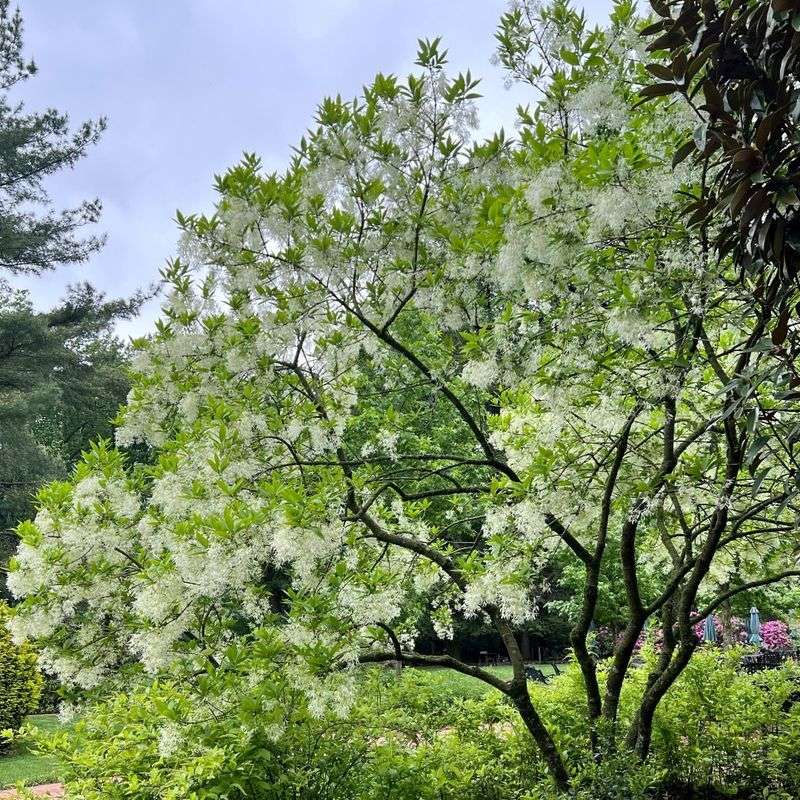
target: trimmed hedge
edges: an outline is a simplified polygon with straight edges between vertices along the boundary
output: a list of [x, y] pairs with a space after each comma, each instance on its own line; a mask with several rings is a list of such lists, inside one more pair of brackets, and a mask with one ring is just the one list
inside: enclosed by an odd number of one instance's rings
[[[17, 730], [28, 715], [37, 709], [41, 692], [43, 680], [37, 666], [36, 652], [27, 644], [15, 645], [6, 624], [10, 616], [10, 610], [6, 604], [0, 602], [0, 730], [10, 729]], [[3, 746], [0, 738], [0, 749]]]

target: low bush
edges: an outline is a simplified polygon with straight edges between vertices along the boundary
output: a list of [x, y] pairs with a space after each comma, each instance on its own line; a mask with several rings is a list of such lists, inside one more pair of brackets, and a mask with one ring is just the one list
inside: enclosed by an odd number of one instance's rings
[[208, 798], [286, 800], [522, 800], [532, 765], [538, 781], [545, 779], [528, 736], [516, 726], [516, 715], [498, 692], [480, 692], [481, 684], [452, 683], [445, 672], [405, 670], [399, 679], [384, 670], [368, 669], [361, 676], [357, 700], [346, 717], [311, 715], [304, 699], [277, 670], [258, 682], [217, 671], [197, 683], [204, 699], [170, 683], [156, 682], [120, 693], [83, 709], [72, 726], [51, 736], [30, 730], [39, 749], [58, 758], [71, 791], [85, 800], [168, 800]]
[[[697, 796], [800, 798], [800, 666], [788, 661], [781, 668], [749, 674], [740, 671], [741, 648], [701, 647], [660, 705], [655, 718], [651, 754], [645, 765], [640, 765], [629, 753], [606, 754], [599, 764], [585, 761], [583, 742], [588, 735], [585, 713], [585, 697], [579, 672], [575, 667], [548, 686], [532, 687], [535, 703], [568, 756], [576, 785], [592, 800], [689, 797], [691, 791], [708, 792]], [[618, 725], [624, 730], [632, 717], [654, 655], [652, 649], [644, 648], [644, 665], [634, 670], [623, 694]]]
[[[0, 730], [16, 731], [27, 715], [34, 712], [38, 706], [42, 685], [42, 678], [37, 666], [36, 654], [29, 645], [15, 645], [6, 624], [10, 614], [9, 607], [0, 601]], [[4, 747], [4, 739], [0, 738], [0, 748]]]
[[[360, 679], [356, 701], [346, 717], [312, 715], [302, 697], [277, 670], [258, 681], [217, 670], [199, 680], [195, 695], [168, 683], [154, 683], [118, 694], [86, 710], [72, 728], [49, 739], [44, 745], [63, 762], [72, 791], [86, 800], [176, 800], [182, 798], [301, 800], [552, 800], [556, 798], [541, 759], [515, 713], [498, 692], [451, 679], [448, 672], [406, 669], [399, 679], [386, 670], [366, 668]], [[794, 663], [752, 675], [739, 672], [740, 652], [702, 647], [661, 705], [654, 725], [652, 756], [642, 765], [623, 749], [605, 752], [599, 763], [584, 760], [587, 728], [583, 687], [578, 669], [571, 667], [548, 685], [532, 685], [534, 700], [568, 758], [577, 800], [670, 800], [686, 797], [764, 797], [781, 800], [800, 796], [800, 671]], [[633, 712], [637, 693], [645, 685], [651, 652], [644, 651], [645, 664], [635, 670], [622, 702], [620, 724], [625, 726]]]

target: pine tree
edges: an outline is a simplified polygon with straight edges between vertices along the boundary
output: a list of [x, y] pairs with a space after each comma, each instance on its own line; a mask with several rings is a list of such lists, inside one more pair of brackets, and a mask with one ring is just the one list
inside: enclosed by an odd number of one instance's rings
[[103, 237], [95, 235], [80, 236], [81, 229], [98, 221], [101, 205], [98, 199], [88, 200], [73, 208], [56, 209], [43, 184], [47, 177], [73, 165], [85, 156], [89, 147], [98, 141], [106, 125], [104, 118], [82, 122], [75, 130], [71, 129], [68, 115], [52, 108], [41, 112], [28, 112], [21, 103], [11, 100], [10, 91], [36, 74], [37, 66], [23, 57], [23, 23], [19, 8], [11, 13], [8, 0], [0, 0], [0, 268], [14, 273], [40, 274], [62, 264], [83, 262], [103, 245]]
[[[14, 290], [7, 281], [0, 279], [0, 596], [4, 585], [3, 566], [17, 545], [13, 527], [31, 512], [34, 493], [45, 481], [64, 476], [93, 438], [111, 435], [111, 420], [129, 389], [125, 372], [126, 348], [113, 334], [114, 321], [135, 315], [145, 296], [138, 294], [127, 300], [108, 301], [87, 283], [71, 288], [61, 306], [46, 313], [35, 309], [26, 293]], [[84, 228], [98, 222], [102, 205], [98, 199], [87, 200], [76, 207], [57, 209], [45, 189], [46, 178], [80, 161], [106, 128], [104, 117], [72, 127], [68, 115], [52, 108], [32, 113], [12, 97], [21, 84], [37, 74], [36, 64], [24, 56], [23, 21], [19, 8], [11, 9], [9, 0], [0, 0], [0, 273], [39, 275], [61, 265], [84, 262], [103, 245], [104, 236], [83, 233]]]
[[0, 281], [0, 598], [4, 592], [4, 565], [16, 547], [17, 538], [12, 528], [32, 513], [35, 491], [46, 481], [64, 477], [93, 439], [112, 436], [112, 420], [130, 388], [126, 372], [127, 348], [113, 332], [115, 322], [136, 315], [143, 296], [122, 300], [108, 300], [87, 283], [72, 287], [62, 304], [47, 312], [35, 311], [26, 292], [12, 290], [7, 282]]

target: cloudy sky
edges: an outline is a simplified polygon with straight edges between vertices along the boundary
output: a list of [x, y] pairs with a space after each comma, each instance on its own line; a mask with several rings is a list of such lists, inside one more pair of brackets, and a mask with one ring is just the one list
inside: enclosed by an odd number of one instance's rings
[[[27, 53], [36, 59], [40, 72], [16, 94], [32, 109], [55, 105], [76, 121], [105, 114], [110, 124], [103, 140], [77, 168], [55, 177], [49, 187], [56, 202], [69, 205], [99, 195], [105, 208], [100, 229], [107, 233], [108, 245], [86, 265], [62, 268], [55, 273], [24, 281], [40, 306], [56, 302], [67, 283], [88, 279], [112, 294], [125, 294], [158, 279], [158, 270], [173, 253], [176, 239], [175, 211], [209, 211], [214, 201], [213, 176], [233, 164], [244, 150], [259, 153], [268, 169], [281, 169], [290, 150], [309, 125], [317, 102], [328, 94], [354, 95], [377, 71], [406, 74], [413, 66], [417, 37], [444, 36], [453, 70], [469, 68], [482, 78], [481, 128], [513, 127], [515, 105], [532, 99], [518, 89], [506, 92], [500, 72], [490, 64], [493, 32], [505, 0], [159, 0], [19, 0], [26, 26]], [[123, 336], [146, 333], [157, 313], [157, 302], [136, 321], [119, 329]], [[610, 0], [585, 0], [588, 17], [599, 22], [610, 8]]]

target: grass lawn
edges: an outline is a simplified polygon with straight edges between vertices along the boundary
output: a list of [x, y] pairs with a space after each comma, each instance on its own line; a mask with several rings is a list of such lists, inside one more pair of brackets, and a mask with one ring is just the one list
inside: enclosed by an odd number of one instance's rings
[[[435, 668], [422, 668], [425, 672], [436, 676], [436, 680], [440, 683], [445, 690], [466, 698], [480, 698], [488, 692], [495, 691], [493, 688], [478, 679], [447, 668], [433, 667]], [[510, 665], [492, 666], [485, 668], [505, 680], [512, 678], [512, 669]], [[548, 679], [555, 674], [552, 665], [548, 663], [534, 664]]]
[[[29, 786], [57, 781], [59, 777], [59, 770], [57, 761], [50, 757], [38, 755], [30, 752], [23, 747], [12, 750], [9, 754], [0, 756], [0, 788], [12, 786], [19, 782]], [[27, 720], [40, 729], [47, 731], [55, 730], [60, 725], [57, 715], [38, 715], [31, 717]]]

